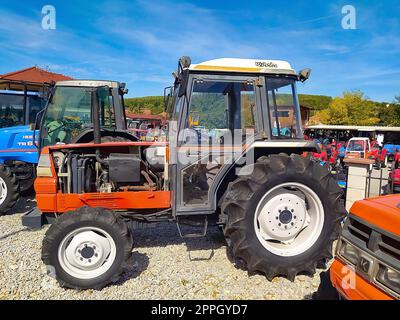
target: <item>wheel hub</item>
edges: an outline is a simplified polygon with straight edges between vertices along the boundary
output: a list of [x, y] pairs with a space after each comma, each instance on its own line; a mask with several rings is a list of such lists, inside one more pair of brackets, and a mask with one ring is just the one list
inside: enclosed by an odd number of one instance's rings
[[266, 249], [274, 254], [281, 256], [292, 256], [300, 254], [312, 246], [318, 238], [323, 228], [324, 218], [324, 209], [321, 201], [317, 194], [310, 188], [302, 183], [294, 182], [285, 182], [266, 191], [264, 195], [258, 203], [254, 217], [254, 224], [256, 236], [260, 242]]
[[109, 241], [104, 237], [93, 231], [85, 231], [74, 236], [68, 245], [65, 251], [65, 263], [84, 271], [94, 270], [105, 263], [110, 253], [111, 247]]
[[296, 237], [296, 235], [308, 224], [308, 216], [306, 206], [304, 199], [294, 192], [287, 190], [287, 192], [276, 195], [266, 202], [261, 210], [258, 220], [260, 227], [260, 232], [264, 240], [277, 240], [283, 242], [289, 242]]
[[97, 265], [98, 261], [102, 258], [102, 250], [95, 244], [91, 242], [87, 243], [84, 243], [79, 246], [76, 251], [75, 256], [76, 260], [81, 262], [79, 263], [87, 266], [90, 265]]
[[[282, 211], [281, 211], [279, 215], [279, 221], [284, 224], [287, 224], [291, 222], [293, 218], [292, 212], [286, 209]], [[292, 210], [294, 211], [293, 208]]]
[[91, 247], [86, 247], [81, 250], [81, 254], [83, 258], [88, 259], [92, 257], [93, 257], [94, 253], [95, 253], [95, 249]]

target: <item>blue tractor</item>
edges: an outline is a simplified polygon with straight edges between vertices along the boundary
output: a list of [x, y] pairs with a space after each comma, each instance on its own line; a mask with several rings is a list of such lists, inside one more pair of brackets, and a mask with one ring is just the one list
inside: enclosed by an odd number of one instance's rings
[[37, 114], [44, 108], [46, 99], [46, 88], [42, 86], [42, 92], [15, 91], [5, 90], [0, 91], [0, 215], [8, 212], [16, 203], [21, 195], [30, 194], [33, 190], [33, 184], [35, 176], [35, 170], [38, 159], [38, 154], [36, 146], [33, 143], [34, 130], [33, 129]]

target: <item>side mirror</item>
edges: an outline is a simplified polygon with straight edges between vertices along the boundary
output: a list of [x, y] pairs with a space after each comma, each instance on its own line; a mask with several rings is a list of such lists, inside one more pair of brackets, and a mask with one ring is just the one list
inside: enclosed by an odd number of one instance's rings
[[179, 62], [181, 65], [183, 69], [188, 68], [190, 67], [191, 63], [191, 58], [187, 56], [182, 56], [179, 60]]
[[129, 90], [126, 87], [126, 83], [123, 82], [119, 84], [119, 91], [121, 95], [123, 95], [128, 94]]
[[298, 75], [299, 81], [304, 82], [308, 79], [311, 73], [311, 69], [309, 68], [305, 68], [300, 71]]

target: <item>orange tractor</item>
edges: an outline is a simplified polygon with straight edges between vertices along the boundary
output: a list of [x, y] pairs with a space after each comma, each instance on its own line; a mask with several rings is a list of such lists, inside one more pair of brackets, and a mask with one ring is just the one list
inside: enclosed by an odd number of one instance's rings
[[[42, 143], [35, 186], [38, 209], [23, 216], [23, 224], [32, 227], [52, 222], [43, 241], [42, 260], [62, 286], [74, 288], [100, 288], [116, 280], [128, 265], [133, 243], [130, 227], [144, 223], [163, 222], [175, 222], [182, 238], [205, 237], [209, 222], [214, 221], [222, 229], [235, 257], [242, 259], [250, 272], [262, 272], [269, 280], [281, 274], [293, 281], [298, 273], [313, 274], [320, 261], [331, 258], [332, 242], [337, 238], [341, 220], [345, 215], [342, 198], [342, 192], [328, 170], [309, 157], [301, 157], [302, 153], [319, 151], [314, 142], [303, 140], [298, 99], [296, 92], [296, 81], [306, 81], [311, 70], [306, 69], [297, 74], [286, 61], [239, 59], [217, 59], [193, 65], [187, 56], [179, 60], [174, 84], [165, 100], [166, 110], [169, 114], [167, 142], [146, 142], [129, 140], [125, 132], [116, 130], [105, 130], [101, 100], [107, 87], [102, 86], [90, 91], [90, 134], [93, 140], [75, 143], [64, 140], [54, 145]], [[41, 139], [47, 141], [48, 132], [42, 122]], [[198, 232], [187, 233], [187, 224], [197, 226]], [[58, 136], [66, 136], [62, 132], [68, 125], [59, 124]], [[42, 118], [47, 119], [52, 112], [50, 103]], [[280, 107], [287, 109], [289, 104], [293, 112], [280, 112]], [[112, 110], [111, 114], [124, 114], [121, 110]], [[65, 108], [80, 109], [76, 106], [65, 104]], [[190, 123], [193, 118], [199, 119], [196, 125]], [[285, 135], [280, 134], [286, 125]], [[84, 130], [78, 126], [75, 130]]]
[[390, 195], [358, 201], [354, 203], [347, 218], [337, 245], [336, 256], [330, 270], [331, 282], [341, 297], [352, 300], [383, 300], [400, 299], [400, 195]]

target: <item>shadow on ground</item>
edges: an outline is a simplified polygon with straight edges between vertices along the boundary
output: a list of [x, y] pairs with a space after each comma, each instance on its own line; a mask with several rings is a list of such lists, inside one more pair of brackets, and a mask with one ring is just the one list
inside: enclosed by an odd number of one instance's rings
[[[34, 198], [35, 197], [23, 197], [21, 198], [20, 198], [16, 205], [6, 214], [3, 216], [9, 216], [9, 215], [25, 213], [27, 212], [36, 206], [36, 202]], [[21, 222], [21, 228], [12, 232], [10, 232], [6, 234], [2, 234], [0, 237], [0, 241], [12, 236], [16, 235], [22, 232], [28, 231], [29, 230], [24, 227], [23, 227]]]
[[131, 279], [139, 277], [141, 273], [145, 271], [148, 268], [149, 264], [149, 259], [147, 255], [136, 251], [133, 251], [130, 259], [129, 260], [128, 270], [124, 272], [117, 282], [113, 285], [121, 285], [125, 282]]
[[304, 297], [304, 299], [309, 300], [339, 300], [339, 296], [336, 290], [333, 286], [330, 280], [330, 276], [329, 269], [326, 271], [324, 271], [320, 273], [320, 284], [317, 290], [313, 293]]
[[[181, 238], [175, 223], [161, 223], [142, 229], [136, 229], [132, 230], [134, 241], [134, 248], [164, 247], [170, 245], [175, 245], [186, 244], [188, 251], [217, 249], [226, 246], [226, 243], [223, 234], [217, 226], [209, 226], [207, 234], [205, 237], [193, 238]], [[200, 229], [188, 227], [185, 231], [189, 232], [199, 232]]]
[[32, 208], [36, 207], [36, 201], [34, 196], [30, 196], [28, 197], [21, 197], [16, 204], [10, 211], [5, 214], [8, 215], [25, 213], [32, 209]]

